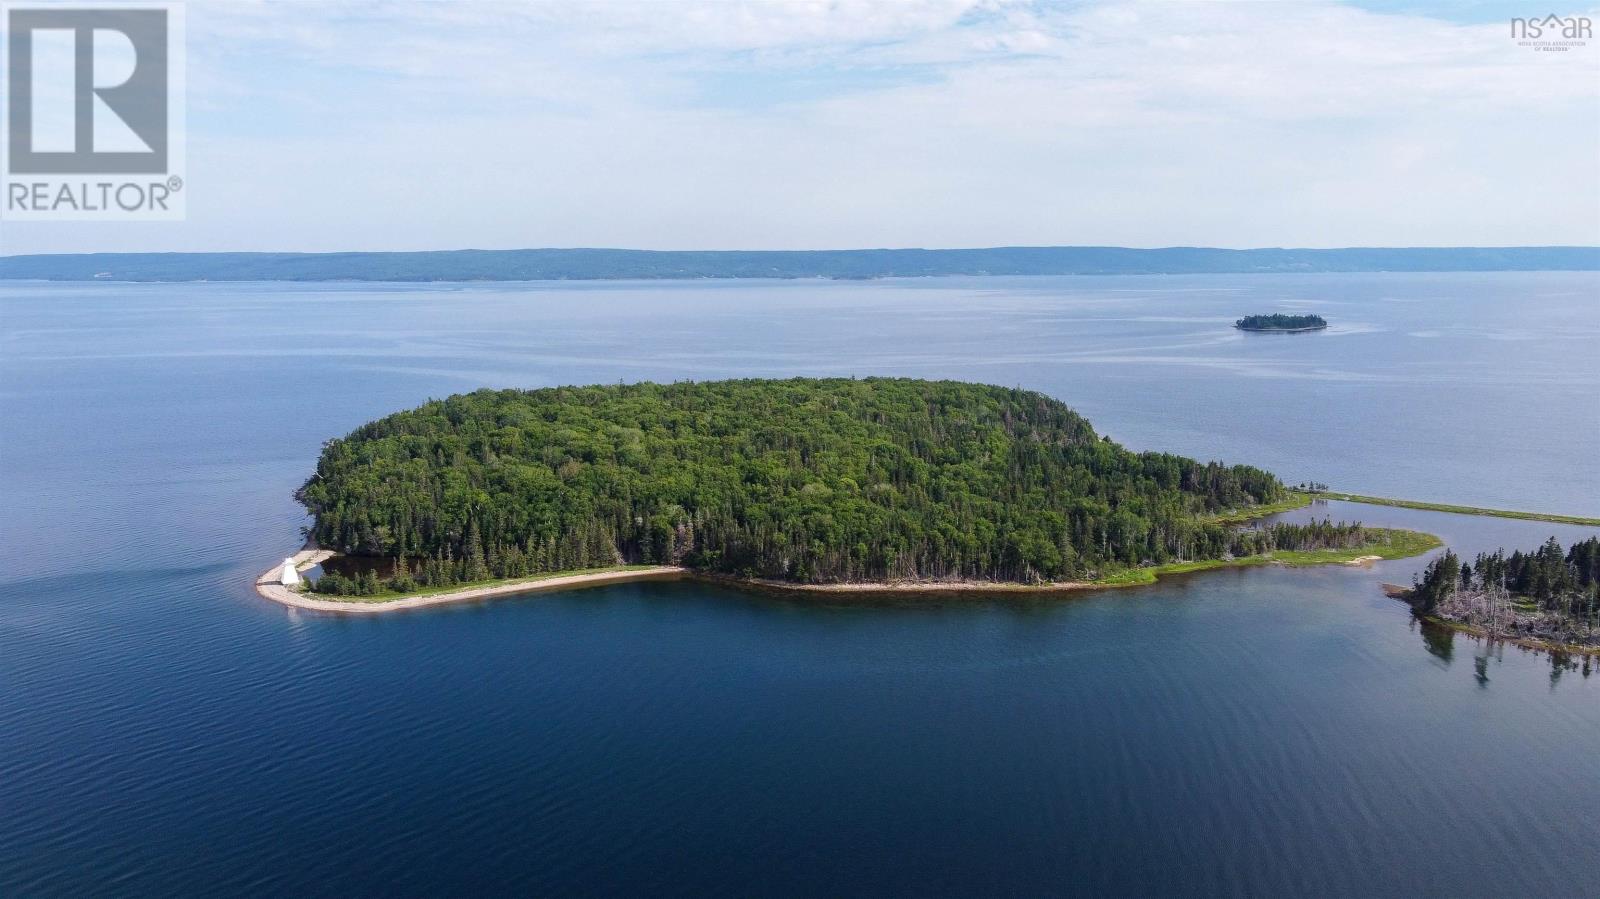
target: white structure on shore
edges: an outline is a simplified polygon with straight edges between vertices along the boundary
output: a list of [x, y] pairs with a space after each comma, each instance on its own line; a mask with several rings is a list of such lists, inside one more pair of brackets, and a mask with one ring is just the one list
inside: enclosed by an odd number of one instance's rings
[[280, 584], [286, 587], [297, 587], [302, 584], [302, 580], [298, 572], [292, 557], [284, 560], [278, 579]]

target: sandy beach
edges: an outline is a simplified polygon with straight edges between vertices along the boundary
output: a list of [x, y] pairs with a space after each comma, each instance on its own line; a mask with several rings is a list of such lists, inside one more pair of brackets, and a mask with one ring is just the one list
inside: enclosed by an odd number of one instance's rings
[[[345, 614], [376, 614], [556, 590], [647, 580], [674, 580], [688, 574], [688, 570], [675, 566], [666, 566], [577, 574], [519, 581], [433, 594], [372, 601], [351, 600], [347, 601], [314, 598], [283, 587], [275, 581], [281, 562], [258, 578], [255, 585], [258, 595], [283, 605], [304, 610]], [[304, 570], [335, 554], [324, 550], [304, 550], [294, 558], [297, 569]]]

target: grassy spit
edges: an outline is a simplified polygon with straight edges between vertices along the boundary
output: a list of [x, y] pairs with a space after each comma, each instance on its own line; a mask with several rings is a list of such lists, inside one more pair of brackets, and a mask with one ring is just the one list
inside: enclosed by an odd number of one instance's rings
[[1377, 497], [1345, 493], [1325, 492], [1307, 495], [1311, 498], [1331, 499], [1365, 504], [1389, 506], [1429, 511], [1508, 518], [1513, 519], [1544, 521], [1585, 526], [1600, 526], [1600, 518], [1585, 517], [1522, 511], [1503, 510]]
[[1274, 564], [1296, 567], [1353, 562], [1364, 557], [1376, 556], [1385, 560], [1416, 556], [1441, 546], [1443, 542], [1432, 534], [1399, 529], [1369, 528], [1378, 538], [1360, 547], [1321, 550], [1285, 551], [1242, 557], [1231, 560], [1206, 560], [1179, 562], [1120, 571], [1094, 581], [1092, 586], [1119, 587], [1154, 583], [1162, 575], [1175, 574], [1231, 567], [1247, 567]]
[[1474, 515], [1600, 527], [1600, 518], [1522, 511], [1494, 509], [1369, 496], [1342, 492], [1307, 492], [1293, 491], [1284, 501], [1219, 513], [1211, 517], [1213, 521], [1224, 524], [1239, 523], [1305, 507], [1314, 500], [1321, 499], [1458, 514]]

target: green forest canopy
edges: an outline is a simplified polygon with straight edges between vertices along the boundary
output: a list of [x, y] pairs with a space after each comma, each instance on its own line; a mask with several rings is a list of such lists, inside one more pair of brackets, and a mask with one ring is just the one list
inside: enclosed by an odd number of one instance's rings
[[1153, 452], [1135, 453], [1097, 435], [1088, 422], [1056, 400], [1036, 392], [948, 381], [873, 378], [760, 380], [476, 391], [387, 416], [325, 445], [315, 474], [296, 495], [314, 516], [313, 536], [322, 546], [348, 554], [402, 557], [424, 583], [448, 583], [633, 562], [675, 563], [715, 572], [816, 582], [920, 578], [961, 578], [1026, 582], [1082, 578], [1113, 569], [1261, 550], [1265, 532], [1241, 532], [1208, 519], [1212, 513], [1282, 500], [1285, 487], [1267, 471]]

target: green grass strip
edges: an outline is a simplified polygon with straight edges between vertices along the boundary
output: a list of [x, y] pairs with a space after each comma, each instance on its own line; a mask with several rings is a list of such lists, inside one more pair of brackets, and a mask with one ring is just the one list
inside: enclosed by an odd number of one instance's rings
[[1366, 504], [1459, 514], [1499, 517], [1514, 519], [1543, 521], [1586, 526], [1600, 526], [1600, 518], [1493, 509], [1368, 496], [1354, 494], [1332, 492], [1315, 494], [1313, 498], [1329, 499]]
[[1305, 507], [1317, 499], [1335, 500], [1365, 504], [1458, 514], [1474, 515], [1600, 527], [1600, 518], [1509, 510], [1504, 510], [1368, 496], [1348, 493], [1330, 492], [1309, 493], [1296, 491], [1280, 502], [1231, 510], [1213, 515], [1210, 520], [1223, 524], [1236, 524]]
[[1115, 572], [1093, 582], [1098, 586], [1119, 587], [1154, 583], [1160, 576], [1231, 567], [1246, 567], [1275, 564], [1297, 567], [1351, 562], [1365, 556], [1377, 556], [1386, 560], [1411, 557], [1425, 553], [1442, 545], [1442, 541], [1434, 535], [1403, 529], [1369, 528], [1378, 538], [1360, 547], [1321, 550], [1281, 551], [1226, 560], [1185, 561], [1131, 569]]

